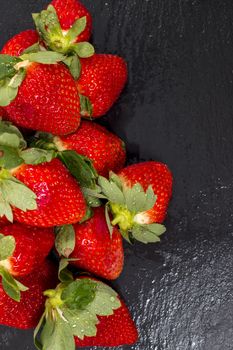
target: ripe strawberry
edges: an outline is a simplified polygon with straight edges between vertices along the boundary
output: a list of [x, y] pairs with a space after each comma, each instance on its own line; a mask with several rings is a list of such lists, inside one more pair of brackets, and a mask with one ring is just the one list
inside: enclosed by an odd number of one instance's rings
[[[25, 226], [19, 223], [15, 223], [0, 228], [0, 233], [6, 236], [10, 236], [14, 237], [15, 243], [15, 248], [13, 254], [3, 261], [0, 261], [0, 266], [5, 268], [11, 275], [16, 276], [24, 276], [30, 273], [38, 267], [45, 259], [48, 255], [52, 248], [54, 244], [54, 236], [53, 229], [45, 229], [33, 227]], [[1, 245], [1, 239], [0, 241], [0, 247]]]
[[133, 165], [127, 167], [119, 172], [119, 176], [127, 187], [133, 187], [135, 184], [140, 183], [145, 192], [149, 186], [152, 185], [153, 190], [157, 198], [156, 202], [153, 208], [147, 211], [136, 219], [140, 220], [144, 224], [150, 224], [155, 222], [162, 223], [166, 217], [168, 205], [171, 198], [172, 192], [172, 183], [173, 181], [171, 172], [165, 164], [160, 163], [152, 161]]
[[15, 99], [8, 101], [3, 101], [2, 104], [8, 114], [8, 119], [19, 126], [31, 129], [45, 131], [60, 135], [68, 134], [75, 131], [78, 127], [80, 123], [80, 107], [78, 95], [77, 96], [74, 80], [65, 66], [61, 64], [50, 64], [30, 63], [26, 70], [26, 76], [18, 89], [18, 93]]
[[91, 35], [92, 25], [92, 20], [91, 15], [89, 12], [79, 0], [54, 0], [50, 3], [55, 9], [57, 13], [60, 23], [62, 30], [66, 31], [70, 29], [76, 20], [86, 16], [86, 20], [87, 24], [85, 30], [77, 37], [76, 42], [89, 41]]
[[77, 81], [77, 87], [80, 94], [88, 98], [90, 103], [81, 97], [81, 109], [83, 117], [91, 117], [96, 118], [106, 114], [118, 98], [126, 83], [127, 79], [127, 67], [125, 62], [122, 58], [113, 55], [99, 54], [95, 54], [94, 56], [81, 60], [82, 69], [80, 78]]
[[106, 317], [100, 316], [99, 319], [99, 323], [97, 326], [97, 332], [96, 336], [92, 337], [86, 337], [82, 340], [76, 337], [75, 340], [77, 347], [84, 347], [88, 346], [92, 347], [96, 346], [107, 347], [114, 347], [122, 345], [132, 345], [137, 342], [138, 338], [138, 333], [134, 323], [132, 319], [128, 309], [121, 299], [121, 307], [113, 312], [114, 314]]
[[74, 225], [75, 235], [76, 241], [74, 250], [70, 257], [78, 260], [70, 262], [75, 266], [81, 269], [92, 273], [103, 278], [111, 280], [118, 278], [122, 271], [124, 260], [124, 255], [121, 235], [115, 227], [111, 238], [106, 221], [103, 207], [94, 208], [94, 214], [91, 219], [81, 224]]
[[75, 80], [77, 80], [80, 75], [81, 67], [79, 57], [84, 58], [91, 57], [95, 51], [93, 46], [89, 42], [85, 41], [89, 39], [91, 32], [92, 21], [90, 13], [86, 9], [78, 0], [68, 0], [64, 1], [60, 0], [53, 0], [51, 4], [44, 10], [39, 13], [34, 13], [33, 16], [37, 31], [41, 40], [47, 49], [59, 53], [66, 55], [63, 61], [69, 68]]
[[45, 305], [45, 311], [35, 333], [35, 340], [37, 345], [42, 349], [47, 349], [51, 343], [54, 349], [67, 350], [71, 350], [75, 348], [74, 339], [78, 346], [115, 346], [128, 344], [130, 345], [136, 342], [138, 338], [138, 334], [134, 323], [126, 306], [115, 291], [105, 284], [99, 281], [89, 277], [84, 277], [59, 284], [55, 290], [46, 291], [45, 294], [48, 298]]
[[34, 30], [27, 30], [17, 34], [8, 41], [4, 46], [1, 51], [1, 54], [7, 54], [13, 56], [20, 56], [23, 52], [25, 50], [39, 41], [39, 37], [36, 31]]
[[13, 210], [15, 220], [28, 225], [42, 227], [51, 227], [57, 225], [62, 225], [76, 223], [82, 220], [86, 213], [86, 203], [80, 188], [77, 182], [58, 159], [54, 159], [50, 162], [37, 165], [28, 165], [24, 164], [13, 170], [12, 175], [24, 184], [36, 194], [37, 209], [25, 211], [15, 208]]
[[98, 173], [103, 176], [108, 176], [110, 171], [118, 172], [121, 168], [122, 169], [125, 163], [126, 155], [125, 146], [122, 140], [112, 133], [103, 127], [99, 125], [92, 122], [86, 121], [82, 121], [81, 125], [78, 130], [74, 133], [66, 136], [54, 137], [53, 141], [57, 147], [59, 151], [69, 150], [73, 150], [82, 155], [87, 157], [92, 160], [95, 168]]
[[[164, 226], [157, 224], [162, 222], [165, 218], [168, 206], [172, 193], [172, 174], [166, 165], [153, 161], [129, 166], [123, 169], [116, 175], [111, 173], [109, 181], [101, 176], [98, 180], [102, 193], [109, 201], [107, 206], [110, 210], [113, 217], [112, 225], [118, 225], [123, 236], [130, 241], [135, 239], [144, 243], [160, 241], [159, 236], [165, 232]], [[98, 193], [95, 194], [98, 198]]]
[[43, 294], [44, 290], [55, 287], [57, 283], [56, 274], [56, 270], [53, 264], [49, 261], [45, 261], [42, 265], [38, 266], [36, 273], [32, 273], [20, 279], [20, 282], [24, 284], [30, 288], [21, 295], [21, 300], [19, 303], [10, 298], [5, 292], [1, 284], [0, 286], [0, 324], [20, 329], [27, 329], [34, 328], [38, 322], [43, 312], [45, 298]]

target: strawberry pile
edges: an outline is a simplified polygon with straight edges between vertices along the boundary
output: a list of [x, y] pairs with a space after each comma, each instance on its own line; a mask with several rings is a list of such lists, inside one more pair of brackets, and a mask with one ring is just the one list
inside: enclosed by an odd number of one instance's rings
[[16, 35], [5, 44], [0, 55], [0, 260], [0, 324], [21, 329], [35, 328], [34, 340], [37, 350], [70, 350], [84, 346], [116, 346], [135, 343], [138, 338], [137, 330], [126, 305], [119, 295], [106, 284], [106, 280], [115, 280], [120, 276], [124, 265], [123, 238], [131, 245], [137, 241], [145, 244], [159, 242], [161, 236], [166, 230], [163, 224], [172, 193], [172, 175], [167, 166], [159, 162], [149, 161], [125, 167], [126, 155], [124, 141], [92, 120], [106, 114], [118, 98], [127, 81], [127, 66], [122, 58], [108, 54], [97, 54], [89, 41], [92, 29], [92, 18], [87, 9], [77, 0], [53, 0], [46, 9], [34, 14], [35, 30], [27, 30]]

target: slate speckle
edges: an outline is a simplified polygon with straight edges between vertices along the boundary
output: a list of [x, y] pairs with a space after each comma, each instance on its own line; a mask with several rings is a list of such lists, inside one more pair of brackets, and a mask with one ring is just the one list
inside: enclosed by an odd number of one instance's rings
[[[175, 176], [174, 194], [167, 221], [168, 231], [159, 245], [144, 246], [139, 244], [132, 247], [126, 244], [126, 262], [123, 276], [114, 284], [129, 305], [141, 335], [139, 343], [132, 347], [118, 348], [136, 350], [232, 350], [233, 346], [233, 226], [233, 159], [232, 155], [233, 143], [233, 6], [232, 0], [117, 0], [82, 0], [94, 15], [94, 42], [99, 52], [117, 53], [126, 58], [129, 68], [129, 83], [118, 103], [105, 118], [101, 121], [125, 140], [131, 158], [154, 159], [167, 163]], [[1, 16], [0, 20], [1, 44], [13, 34], [31, 26], [30, 13], [38, 10], [46, 4], [46, 0], [1, 0]], [[34, 350], [31, 333], [1, 328], [0, 350]]]

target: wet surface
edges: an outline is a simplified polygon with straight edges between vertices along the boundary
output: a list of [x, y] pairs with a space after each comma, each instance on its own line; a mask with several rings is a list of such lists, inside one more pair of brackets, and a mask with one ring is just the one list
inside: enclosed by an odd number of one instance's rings
[[[168, 231], [161, 244], [148, 246], [138, 245], [131, 247], [126, 244], [126, 262], [124, 272], [115, 285], [130, 307], [140, 332], [140, 340], [137, 345], [118, 349], [147, 350], [233, 350], [233, 283], [232, 279], [233, 263], [233, 159], [232, 155], [233, 143], [233, 84], [233, 5], [231, 0], [117, 0], [82, 1], [94, 14], [94, 42], [99, 52], [117, 53], [125, 57], [129, 65], [129, 83], [120, 100], [103, 122], [125, 140], [131, 158], [156, 159], [167, 163], [173, 172], [175, 179], [174, 195], [167, 221]], [[1, 44], [12, 35], [31, 26], [30, 13], [38, 10], [48, 2], [39, 0], [0, 0], [1, 15], [0, 20]], [[34, 350], [31, 332], [20, 332], [1, 327], [0, 349]]]

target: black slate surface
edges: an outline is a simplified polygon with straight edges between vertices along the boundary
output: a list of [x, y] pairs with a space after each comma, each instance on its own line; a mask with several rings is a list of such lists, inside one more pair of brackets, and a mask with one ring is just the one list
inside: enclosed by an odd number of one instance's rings
[[[174, 194], [167, 221], [168, 232], [159, 245], [144, 246], [139, 244], [132, 247], [126, 245], [126, 261], [123, 276], [114, 284], [129, 305], [140, 332], [140, 340], [137, 345], [118, 349], [151, 350], [233, 350], [233, 283], [232, 278], [233, 256], [233, 159], [232, 155], [233, 143], [233, 84], [233, 4], [231, 0], [82, 0], [94, 15], [94, 42], [99, 52], [117, 53], [125, 57], [129, 65], [129, 83], [119, 102], [103, 122], [125, 140], [131, 158], [156, 159], [167, 163], [173, 171], [175, 179]], [[48, 2], [41, 0], [0, 0], [0, 45], [17, 32], [31, 27], [30, 13], [38, 10]], [[0, 336], [0, 350], [34, 350], [30, 332], [20, 332], [1, 327]]]

